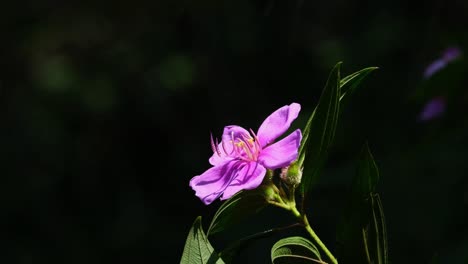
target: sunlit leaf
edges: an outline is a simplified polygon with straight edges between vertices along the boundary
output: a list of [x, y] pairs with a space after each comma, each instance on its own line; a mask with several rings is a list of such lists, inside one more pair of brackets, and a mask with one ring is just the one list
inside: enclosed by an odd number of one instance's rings
[[302, 237], [295, 236], [286, 238], [280, 240], [274, 244], [271, 250], [271, 258], [273, 264], [290, 263], [324, 263], [321, 258], [319, 251], [315, 245], [310, 241]]
[[340, 101], [343, 105], [343, 101], [348, 94], [349, 95], [354, 92], [354, 91], [365, 77], [371, 72], [379, 68], [377, 67], [369, 67], [360, 70], [349, 75], [345, 77], [340, 80]]
[[367, 246], [369, 254], [371, 257], [371, 261], [374, 260], [374, 263], [387, 264], [388, 262], [388, 256], [387, 233], [386, 228], [385, 217], [383, 211], [383, 207], [379, 195], [376, 193], [371, 195], [370, 200], [370, 204], [372, 212], [372, 217], [369, 226], [367, 234]]
[[319, 172], [322, 167], [335, 134], [339, 112], [340, 82], [340, 73], [341, 61], [332, 70], [329, 76], [321, 96], [317, 105], [307, 122], [303, 132], [303, 137], [299, 151], [299, 164], [303, 164], [306, 154], [309, 161], [303, 175], [301, 186], [301, 192], [304, 196], [312, 185], [316, 180]]
[[213, 263], [220, 264], [224, 263], [219, 257], [217, 253], [214, 250], [207, 238], [202, 228], [201, 221], [201, 216], [197, 217], [192, 226], [187, 237], [184, 249], [180, 263], [183, 264], [204, 264], [208, 263], [211, 264]]
[[[299, 167], [303, 165], [306, 154], [309, 161], [308, 167], [304, 173], [301, 188], [301, 193], [304, 196], [310, 188], [318, 179], [319, 173], [323, 166], [334, 137], [341, 106], [345, 98], [352, 93], [365, 77], [378, 67], [370, 67], [360, 70], [340, 79], [340, 72], [341, 62], [338, 62], [332, 70], [316, 107], [309, 118], [303, 131], [303, 137], [299, 151], [299, 160], [292, 165], [299, 164]], [[309, 139], [309, 135], [313, 136]]]

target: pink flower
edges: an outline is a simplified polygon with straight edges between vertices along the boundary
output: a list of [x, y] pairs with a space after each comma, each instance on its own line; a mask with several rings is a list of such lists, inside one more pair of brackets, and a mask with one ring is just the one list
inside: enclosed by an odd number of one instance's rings
[[292, 104], [281, 107], [266, 118], [259, 128], [256, 135], [252, 130], [248, 131], [242, 127], [233, 125], [225, 127], [220, 144], [211, 137], [211, 145], [214, 152], [209, 161], [213, 166], [202, 174], [192, 178], [189, 184], [203, 202], [208, 205], [218, 198], [224, 200], [229, 198], [241, 190], [247, 190], [254, 189], [261, 184], [266, 173], [267, 169], [273, 170], [287, 166], [297, 159], [298, 155], [298, 150], [302, 137], [300, 129], [297, 129], [287, 136], [280, 140], [274, 143], [275, 140], [288, 130], [291, 124], [297, 117], [301, 108], [299, 104], [293, 102]]

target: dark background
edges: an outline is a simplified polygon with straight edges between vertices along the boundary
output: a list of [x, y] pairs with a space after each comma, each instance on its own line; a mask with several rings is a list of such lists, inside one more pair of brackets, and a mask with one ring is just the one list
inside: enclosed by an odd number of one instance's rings
[[[394, 263], [468, 263], [468, 128], [466, 56], [461, 57], [427, 80], [423, 78], [424, 68], [452, 45], [468, 51], [467, 15], [468, 2], [460, 0], [415, 2], [411, 1], [246, 1], [165, 1], [159, 0], [71, 4], [64, 1], [19, 1], [1, 4], [0, 11], [0, 173], [0, 219], [1, 263], [179, 263], [190, 224], [201, 214], [205, 228], [220, 202], [205, 207], [188, 186], [189, 179], [209, 168], [209, 133], [220, 136], [224, 125], [235, 124], [256, 130], [265, 117], [274, 110], [293, 101], [302, 104], [301, 116], [293, 126], [301, 127], [315, 106], [330, 70], [339, 61], [343, 61], [342, 74], [346, 75], [365, 67], [378, 66], [355, 93], [341, 116], [335, 142], [321, 180], [312, 195], [311, 224], [333, 251], [335, 231], [361, 146], [367, 140], [380, 169], [381, 179], [379, 187], [387, 219], [390, 261]], [[425, 122], [418, 121], [418, 116], [425, 102], [436, 96], [446, 97], [447, 109], [441, 117]], [[254, 244], [246, 255], [268, 261], [272, 240], [267, 239]], [[284, 213], [268, 210], [263, 222], [243, 225], [258, 231]], [[218, 237], [212, 242], [217, 250], [224, 241]]]

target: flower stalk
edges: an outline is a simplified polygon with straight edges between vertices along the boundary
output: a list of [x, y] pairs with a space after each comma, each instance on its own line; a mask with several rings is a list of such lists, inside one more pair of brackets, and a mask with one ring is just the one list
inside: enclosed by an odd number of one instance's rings
[[298, 211], [296, 207], [291, 207], [291, 211], [296, 218], [303, 224], [306, 230], [318, 245], [325, 253], [331, 261], [332, 263], [337, 264], [338, 262], [337, 260], [321, 240], [312, 228], [308, 221], [306, 214], [302, 214]]
[[[295, 216], [298, 221], [306, 230], [312, 238], [327, 256], [333, 264], [338, 264], [337, 260], [326, 246], [321, 240], [312, 228], [309, 222], [306, 214], [299, 211], [296, 206], [295, 195], [295, 188], [291, 188], [289, 193], [289, 197], [280, 197], [283, 195], [275, 194], [275, 200], [267, 201], [272, 205], [279, 207], [291, 212]], [[284, 189], [280, 187], [282, 191]]]

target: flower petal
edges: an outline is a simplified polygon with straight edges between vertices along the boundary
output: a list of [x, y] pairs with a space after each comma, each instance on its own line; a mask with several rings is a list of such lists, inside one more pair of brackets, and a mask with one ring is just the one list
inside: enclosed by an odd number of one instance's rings
[[279, 141], [263, 149], [259, 157], [259, 162], [269, 169], [275, 169], [285, 167], [298, 158], [298, 150], [302, 137], [300, 129], [297, 129], [286, 137]]
[[222, 142], [218, 144], [219, 153], [214, 153], [209, 160], [210, 164], [215, 166], [219, 164], [223, 163], [239, 155], [234, 151], [233, 146], [233, 139], [235, 142], [237, 138], [243, 139], [250, 136], [249, 132], [245, 129], [239, 126], [233, 125], [225, 126], [222, 137]]
[[261, 184], [266, 173], [266, 168], [257, 162], [245, 162], [242, 166], [234, 179], [224, 191], [220, 199], [223, 200], [228, 199], [238, 192], [242, 190], [247, 190], [254, 189]]
[[271, 143], [289, 129], [291, 124], [297, 117], [299, 113], [301, 108], [300, 104], [296, 103], [292, 103], [292, 104], [281, 107], [266, 118], [259, 128], [257, 135], [260, 145], [263, 147]]
[[[233, 158], [227, 155], [220, 149], [220, 151], [221, 152], [217, 153], [215, 152], [209, 159], [209, 163], [214, 166], [219, 166], [217, 165], [222, 164], [228, 161], [233, 159]], [[222, 147], [220, 143], [219, 145], [219, 149], [220, 148]]]
[[225, 127], [223, 133], [222, 139], [225, 144], [232, 148], [232, 143], [231, 141], [239, 138], [242, 139], [245, 137], [249, 137], [250, 136], [249, 132], [245, 129], [239, 126], [234, 125], [230, 125]]
[[191, 179], [189, 185], [196, 193], [195, 195], [198, 197], [207, 205], [211, 203], [220, 196], [227, 187], [233, 180], [238, 170], [240, 163], [239, 161], [230, 161], [225, 163], [218, 166], [215, 166], [209, 169], [202, 174], [194, 177]]

